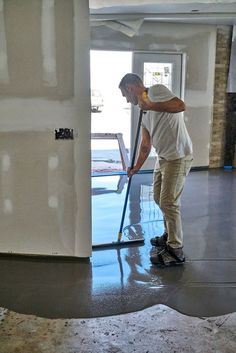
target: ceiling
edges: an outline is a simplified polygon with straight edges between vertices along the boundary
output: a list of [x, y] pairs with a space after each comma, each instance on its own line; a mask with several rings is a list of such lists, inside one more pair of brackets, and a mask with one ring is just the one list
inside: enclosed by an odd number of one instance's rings
[[216, 0], [208, 0], [200, 2], [185, 0], [165, 0], [165, 2], [158, 0], [95, 0], [90, 0], [90, 13], [91, 19], [96, 21], [103, 20], [118, 20], [139, 19], [152, 20], [160, 22], [170, 22], [208, 24], [229, 25], [236, 25], [236, 1]]

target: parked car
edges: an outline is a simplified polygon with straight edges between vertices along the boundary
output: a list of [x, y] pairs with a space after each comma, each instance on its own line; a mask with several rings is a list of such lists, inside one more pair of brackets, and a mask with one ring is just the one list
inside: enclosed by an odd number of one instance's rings
[[92, 112], [101, 112], [104, 104], [103, 103], [103, 99], [101, 93], [98, 89], [92, 89], [91, 92], [91, 108]]

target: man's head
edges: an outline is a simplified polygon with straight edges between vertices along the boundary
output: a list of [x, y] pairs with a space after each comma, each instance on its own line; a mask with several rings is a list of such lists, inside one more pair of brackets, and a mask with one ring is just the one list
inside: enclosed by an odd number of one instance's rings
[[140, 96], [145, 89], [145, 88], [141, 79], [137, 74], [129, 73], [124, 76], [120, 82], [119, 87], [123, 96], [126, 98], [127, 102], [136, 105], [138, 104], [138, 96]]

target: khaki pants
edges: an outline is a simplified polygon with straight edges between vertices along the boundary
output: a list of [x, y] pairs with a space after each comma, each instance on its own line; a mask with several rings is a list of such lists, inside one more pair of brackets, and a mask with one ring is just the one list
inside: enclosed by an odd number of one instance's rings
[[160, 208], [163, 214], [164, 218], [165, 225], [168, 236], [167, 244], [174, 248], [179, 248], [183, 246], [183, 236], [181, 219], [180, 208], [180, 197], [184, 187], [185, 179], [189, 172], [192, 164], [193, 156], [188, 156], [176, 160], [168, 161], [163, 159], [159, 161], [160, 165], [159, 169], [154, 172], [154, 199]]

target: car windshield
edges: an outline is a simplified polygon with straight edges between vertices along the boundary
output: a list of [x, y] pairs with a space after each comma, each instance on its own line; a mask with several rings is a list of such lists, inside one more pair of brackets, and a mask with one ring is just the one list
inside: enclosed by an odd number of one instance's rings
[[92, 96], [99, 97], [101, 96], [101, 94], [99, 90], [92, 89], [91, 94], [92, 92]]

